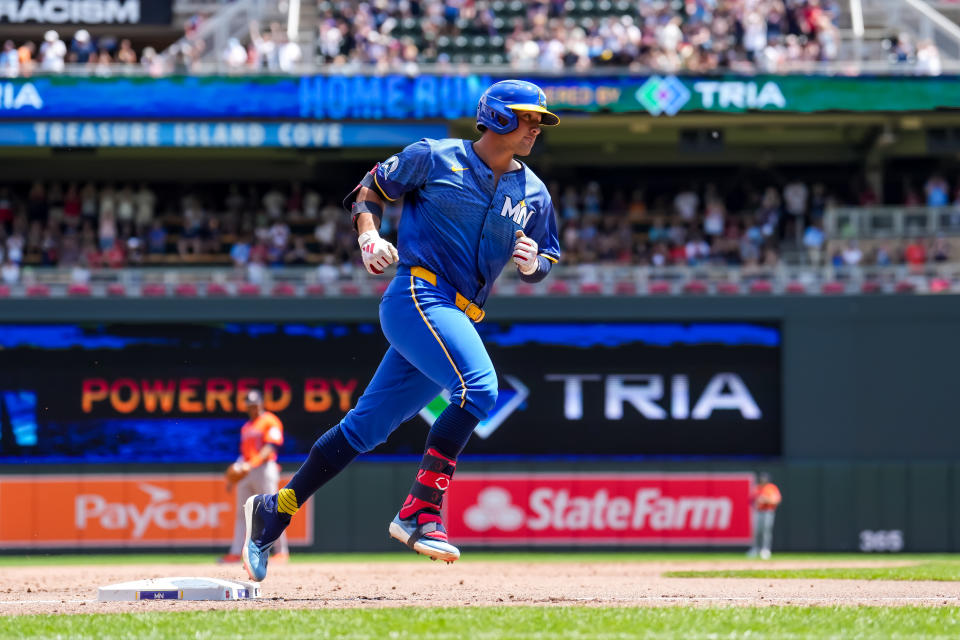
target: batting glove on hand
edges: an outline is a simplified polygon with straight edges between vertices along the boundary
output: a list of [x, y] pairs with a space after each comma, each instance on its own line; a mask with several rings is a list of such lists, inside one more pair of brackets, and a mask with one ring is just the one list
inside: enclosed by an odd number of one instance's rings
[[360, 235], [358, 240], [362, 255], [363, 264], [368, 272], [375, 275], [381, 275], [386, 267], [398, 261], [398, 253], [395, 247], [389, 242], [381, 238], [376, 230], [369, 230]]
[[521, 230], [516, 230], [516, 236], [517, 240], [515, 246], [513, 254], [513, 259], [521, 273], [525, 275], [530, 275], [537, 271], [539, 267], [538, 254], [538, 245], [536, 241], [524, 235]]

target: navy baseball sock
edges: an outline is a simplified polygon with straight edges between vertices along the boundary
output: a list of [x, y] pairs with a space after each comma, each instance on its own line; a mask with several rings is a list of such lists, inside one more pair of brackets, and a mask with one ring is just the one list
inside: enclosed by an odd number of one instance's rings
[[322, 435], [314, 444], [307, 459], [290, 481], [278, 494], [278, 511], [286, 521], [324, 484], [334, 477], [360, 454], [347, 441], [339, 424]]
[[432, 448], [436, 449], [445, 456], [455, 460], [463, 450], [479, 421], [472, 413], [458, 406], [451, 404], [441, 413], [432, 426], [426, 441], [425, 450]]

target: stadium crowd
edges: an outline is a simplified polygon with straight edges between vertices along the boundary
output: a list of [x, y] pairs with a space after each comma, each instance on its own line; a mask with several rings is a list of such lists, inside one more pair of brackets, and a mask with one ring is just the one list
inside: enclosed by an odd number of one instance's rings
[[[219, 69], [234, 71], [298, 72], [318, 67], [335, 70], [371, 69], [416, 74], [422, 65], [494, 64], [509, 66], [520, 71], [579, 71], [607, 67], [664, 72], [816, 72], [819, 64], [839, 59], [842, 38], [836, 23], [839, 10], [837, 0], [683, 0], [678, 2], [626, 0], [437, 0], [433, 1], [397, 0], [358, 3], [343, 0], [318, 2], [314, 51], [304, 50], [275, 22], [263, 29], [254, 23], [244, 38], [231, 38], [222, 51], [214, 52]], [[198, 61], [209, 52], [198, 34], [205, 16], [197, 15], [185, 22], [185, 39], [161, 53], [149, 45], [137, 53], [130, 39], [104, 35], [96, 39], [84, 28], [63, 39], [55, 30], [46, 31], [40, 43], [6, 41], [0, 53], [0, 74], [10, 77], [38, 72], [62, 72], [69, 64], [72, 71], [106, 75], [116, 72], [159, 74], [199, 71]], [[884, 43], [889, 64], [932, 75], [940, 74], [940, 55], [931, 41], [917, 41], [905, 33], [890, 36]]]
[[[21, 267], [60, 266], [88, 273], [90, 269], [145, 265], [234, 265], [239, 277], [257, 282], [268, 269], [292, 265], [315, 265], [321, 280], [333, 281], [359, 267], [355, 233], [337, 198], [300, 185], [152, 185], [37, 182], [31, 185], [0, 185], [0, 277], [9, 284], [19, 279]], [[550, 186], [555, 203], [565, 264], [674, 265], [776, 265], [785, 246], [805, 253], [812, 264], [917, 264], [951, 259], [949, 244], [942, 239], [877, 245], [865, 253], [853, 240], [829, 254], [822, 223], [825, 211], [833, 205], [877, 203], [870, 189], [864, 189], [851, 201], [831, 192], [822, 184], [795, 180], [782, 185], [720, 191], [714, 183], [694, 185], [676, 192], [647, 195], [643, 189], [617, 185], [604, 189], [596, 182]], [[951, 192], [948, 182], [937, 174], [923, 184], [924, 201], [906, 203], [960, 207], [960, 189]], [[398, 204], [387, 207], [381, 229], [385, 237], [394, 238], [402, 207]]]

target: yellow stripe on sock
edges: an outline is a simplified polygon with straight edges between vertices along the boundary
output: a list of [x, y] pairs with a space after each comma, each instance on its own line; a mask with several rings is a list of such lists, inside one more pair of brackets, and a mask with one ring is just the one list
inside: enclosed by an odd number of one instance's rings
[[292, 489], [288, 488], [279, 489], [278, 496], [278, 511], [292, 516], [295, 515], [299, 507], [295, 493]]

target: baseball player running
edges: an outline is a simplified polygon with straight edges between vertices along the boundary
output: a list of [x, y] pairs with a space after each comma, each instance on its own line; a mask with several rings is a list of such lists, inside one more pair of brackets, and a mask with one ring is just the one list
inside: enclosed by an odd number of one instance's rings
[[[361, 453], [374, 449], [402, 423], [415, 415], [443, 389], [449, 390], [451, 402], [430, 428], [420, 466], [407, 498], [389, 526], [389, 534], [419, 553], [453, 563], [461, 552], [449, 542], [441, 518], [441, 502], [456, 467], [456, 460], [477, 425], [495, 405], [498, 387], [495, 370], [474, 325], [485, 317], [482, 307], [503, 267], [512, 259], [523, 280], [534, 283], [543, 280], [560, 257], [554, 208], [546, 187], [528, 167], [514, 157], [529, 155], [542, 126], [558, 125], [560, 119], [548, 110], [544, 91], [532, 83], [509, 79], [490, 86], [479, 100], [476, 124], [482, 135], [478, 141], [455, 139], [422, 139], [371, 169], [345, 201], [351, 208], [364, 266], [371, 274], [380, 275], [393, 262], [399, 266], [380, 303], [380, 325], [390, 346], [355, 408], [316, 441], [308, 457], [288, 485], [275, 494], [255, 495], [244, 504], [246, 532], [242, 553], [243, 564], [252, 580], [261, 581], [266, 577], [269, 550], [305, 501]], [[398, 235], [399, 250], [377, 234], [384, 201], [395, 201], [405, 195]]]
[[[245, 527], [243, 507], [248, 498], [262, 492], [276, 492], [279, 484], [280, 467], [277, 462], [277, 448], [283, 444], [283, 426], [279, 418], [273, 413], [266, 410], [262, 392], [251, 389], [244, 398], [249, 419], [241, 427], [240, 457], [228, 467], [225, 474], [228, 492], [235, 486], [237, 508], [233, 541], [227, 554], [220, 559], [221, 563], [239, 562], [241, 558], [241, 549], [245, 536]], [[285, 561], [289, 554], [286, 536], [282, 534], [272, 550], [274, 562]]]

